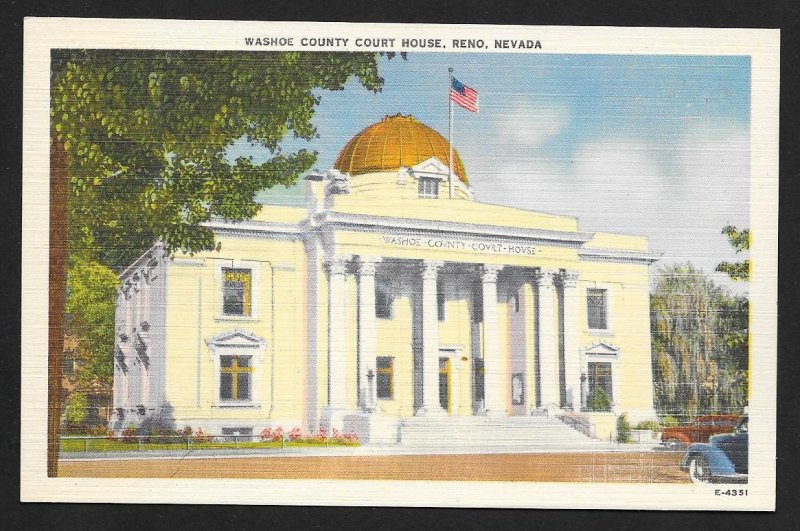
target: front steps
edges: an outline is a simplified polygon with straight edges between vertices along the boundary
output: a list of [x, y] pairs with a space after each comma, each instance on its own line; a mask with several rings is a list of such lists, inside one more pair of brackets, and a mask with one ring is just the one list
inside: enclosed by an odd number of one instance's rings
[[557, 451], [599, 448], [609, 444], [588, 437], [555, 418], [544, 416], [499, 417], [483, 416], [460, 417], [456, 416], [443, 416], [441, 417], [415, 417], [401, 420], [399, 428], [399, 445], [409, 448], [425, 448], [460, 451], [481, 450], [518, 452], [523, 451]]

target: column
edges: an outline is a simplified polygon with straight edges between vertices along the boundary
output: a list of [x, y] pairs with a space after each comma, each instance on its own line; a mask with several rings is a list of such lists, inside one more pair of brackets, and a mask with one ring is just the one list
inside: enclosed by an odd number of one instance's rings
[[421, 263], [422, 289], [422, 324], [423, 376], [423, 402], [421, 414], [426, 415], [445, 413], [439, 402], [439, 348], [437, 290], [437, 279], [439, 270], [442, 266], [443, 262], [426, 260]]
[[484, 378], [484, 392], [486, 413], [490, 415], [503, 415], [507, 413], [504, 381], [505, 376], [502, 371], [502, 361], [499, 348], [498, 313], [497, 298], [497, 277], [503, 265], [485, 264], [481, 268], [483, 308], [483, 336]]
[[[375, 284], [376, 265], [380, 258], [360, 256], [358, 260], [358, 387], [359, 406], [366, 411], [374, 411], [377, 400], [376, 393], [376, 329]], [[373, 383], [369, 386], [368, 375], [371, 371]]]
[[566, 405], [574, 411], [579, 411], [581, 407], [581, 373], [578, 342], [580, 333], [578, 310], [579, 303], [577, 286], [579, 277], [578, 271], [562, 271], [560, 281], [562, 290], [563, 310], [564, 321], [563, 325], [564, 335], [563, 339], [565, 380], [566, 388]]
[[555, 316], [556, 309], [555, 298], [554, 279], [556, 272], [552, 270], [538, 270], [534, 278], [537, 284], [538, 338], [539, 362], [539, 383], [541, 402], [540, 407], [551, 409], [558, 407], [560, 402], [559, 389], [559, 369], [558, 346]]
[[345, 284], [347, 259], [343, 257], [336, 257], [325, 262], [329, 275], [328, 295], [329, 293], [328, 316], [328, 406], [330, 410], [342, 410], [346, 408], [346, 373], [347, 369], [346, 352], [346, 291]]

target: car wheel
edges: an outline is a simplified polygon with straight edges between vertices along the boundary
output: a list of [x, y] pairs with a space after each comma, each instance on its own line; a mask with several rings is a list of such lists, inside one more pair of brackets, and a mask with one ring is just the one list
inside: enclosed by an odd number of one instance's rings
[[695, 455], [690, 458], [689, 463], [689, 475], [690, 479], [693, 483], [704, 484], [710, 482], [710, 472], [707, 459], [703, 456], [699, 455]]
[[684, 442], [679, 439], [675, 438], [670, 438], [665, 441], [665, 445], [668, 450], [675, 451], [683, 450], [687, 446], [685, 446]]

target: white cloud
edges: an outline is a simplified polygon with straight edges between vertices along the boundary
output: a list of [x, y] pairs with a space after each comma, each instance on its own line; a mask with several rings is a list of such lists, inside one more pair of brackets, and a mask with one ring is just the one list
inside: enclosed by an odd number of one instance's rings
[[546, 105], [518, 100], [494, 114], [497, 118], [493, 121], [492, 127], [495, 138], [502, 143], [507, 143], [518, 147], [531, 148], [537, 147], [560, 132], [570, 123], [570, 111], [568, 107], [563, 105]]
[[635, 139], [620, 133], [603, 139], [594, 139], [579, 146], [569, 160], [554, 157], [522, 158], [512, 156], [518, 147], [511, 145], [506, 150], [506, 157], [482, 158], [472, 174], [478, 200], [577, 217], [582, 230], [619, 232], [648, 236], [651, 249], [664, 251], [663, 263], [690, 261], [713, 276], [716, 281], [738, 292], [746, 290], [746, 284], [731, 284], [725, 275], [712, 272], [721, 260], [740, 260], [720, 231], [726, 224], [749, 227], [749, 135], [747, 129], [735, 123], [688, 123], [682, 135], [662, 139], [658, 142]]

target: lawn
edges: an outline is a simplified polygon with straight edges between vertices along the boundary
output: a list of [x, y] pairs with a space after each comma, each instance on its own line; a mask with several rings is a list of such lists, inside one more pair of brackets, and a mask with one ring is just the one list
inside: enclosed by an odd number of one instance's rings
[[[114, 452], [168, 450], [205, 449], [226, 449], [283, 448], [284, 444], [280, 441], [255, 442], [251, 441], [227, 441], [191, 442], [187, 445], [186, 439], [180, 442], [128, 442], [119, 439], [66, 437], [61, 439], [61, 452]], [[326, 440], [316, 440], [306, 440], [286, 441], [284, 447], [315, 447], [338, 446], [359, 446], [358, 442], [335, 439]]]

